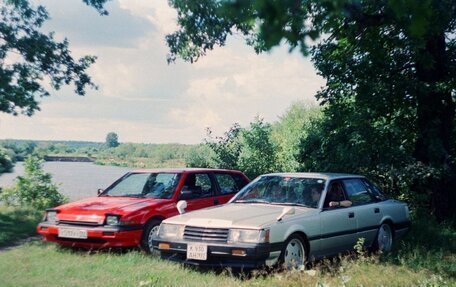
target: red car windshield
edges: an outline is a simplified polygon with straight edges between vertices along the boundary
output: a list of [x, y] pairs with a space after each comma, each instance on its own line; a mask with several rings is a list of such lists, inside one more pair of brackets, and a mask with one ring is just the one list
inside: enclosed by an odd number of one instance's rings
[[103, 196], [133, 197], [157, 198], [166, 199], [171, 198], [178, 183], [179, 182], [180, 174], [176, 173], [129, 173], [111, 186], [100, 195]]

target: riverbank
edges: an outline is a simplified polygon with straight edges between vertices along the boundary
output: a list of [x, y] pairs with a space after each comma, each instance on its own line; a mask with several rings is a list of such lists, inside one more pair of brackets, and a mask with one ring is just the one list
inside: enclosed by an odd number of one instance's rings
[[[54, 162], [43, 162], [43, 170], [52, 175], [52, 182], [57, 184], [60, 192], [72, 201], [97, 195], [97, 190], [100, 188], [105, 188], [107, 187], [127, 172], [132, 170], [132, 168], [96, 165], [96, 164], [88, 162], [63, 162], [58, 161]], [[5, 173], [0, 175], [0, 187], [4, 187], [13, 185], [16, 177], [24, 174], [23, 162], [17, 162], [12, 173]]]
[[81, 156], [53, 156], [47, 155], [43, 157], [45, 161], [49, 161], [54, 162], [52, 161], [67, 162], [93, 162], [97, 159], [91, 157]]

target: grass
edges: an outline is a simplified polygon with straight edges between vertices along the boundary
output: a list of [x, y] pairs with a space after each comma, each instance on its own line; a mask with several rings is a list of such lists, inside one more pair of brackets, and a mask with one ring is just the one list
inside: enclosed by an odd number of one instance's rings
[[334, 263], [324, 262], [310, 270], [271, 273], [243, 274], [234, 274], [228, 271], [216, 271], [186, 267], [135, 251], [131, 251], [123, 254], [106, 252], [94, 253], [82, 252], [59, 248], [55, 245], [38, 242], [34, 242], [0, 253], [0, 276], [2, 280], [2, 286], [145, 286], [286, 286], [454, 286], [456, 281], [434, 273], [428, 270], [421, 270], [415, 271], [404, 265], [398, 266], [388, 263], [382, 263], [371, 257], [354, 260], [346, 258]]
[[[162, 286], [332, 286], [456, 286], [456, 257], [455, 253], [456, 235], [454, 226], [449, 224], [439, 225], [432, 221], [424, 220], [416, 220], [413, 230], [402, 240], [397, 243], [392, 253], [368, 256], [361, 250], [357, 256], [348, 256], [330, 261], [319, 262], [309, 269], [279, 272], [254, 271], [250, 273], [235, 273], [228, 270], [213, 270], [185, 267], [181, 265], [161, 260], [157, 257], [147, 255], [135, 250], [122, 253], [76, 251], [40, 241], [35, 241], [8, 250], [0, 251], [0, 270], [1, 286], [139, 286], [143, 287]], [[7, 225], [0, 225], [2, 234], [5, 226], [11, 231], [18, 221], [24, 223], [26, 217], [30, 223], [24, 225], [35, 226], [36, 218], [23, 210], [0, 209], [0, 218], [13, 221]], [[23, 236], [11, 235], [9, 239], [17, 239]], [[24, 228], [23, 237], [27, 232], [31, 228]]]
[[35, 234], [36, 234], [36, 227], [38, 223], [41, 219], [44, 213], [28, 208], [15, 208], [0, 206], [0, 247], [11, 244], [21, 239], [23, 239]]

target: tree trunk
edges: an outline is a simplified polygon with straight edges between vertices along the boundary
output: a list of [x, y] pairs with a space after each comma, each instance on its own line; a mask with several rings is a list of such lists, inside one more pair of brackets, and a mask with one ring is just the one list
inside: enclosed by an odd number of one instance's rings
[[426, 45], [421, 51], [418, 56], [416, 68], [417, 75], [420, 85], [420, 89], [417, 93], [417, 138], [414, 155], [416, 159], [426, 164], [439, 170], [443, 174], [441, 178], [432, 180], [429, 184], [432, 190], [432, 200], [431, 205], [434, 213], [439, 219], [443, 219], [453, 215], [452, 212], [455, 206], [454, 201], [454, 186], [450, 186], [450, 182], [454, 182], [454, 166], [449, 162], [454, 149], [453, 134], [454, 130], [455, 104], [452, 99], [451, 90], [443, 84], [448, 77], [448, 60], [446, 56], [446, 46], [444, 32], [436, 35], [431, 35], [427, 40]]

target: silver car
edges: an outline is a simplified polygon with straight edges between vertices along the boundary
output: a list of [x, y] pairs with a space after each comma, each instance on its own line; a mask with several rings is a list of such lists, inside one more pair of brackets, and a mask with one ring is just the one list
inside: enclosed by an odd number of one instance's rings
[[153, 243], [154, 248], [160, 251], [161, 257], [194, 265], [225, 266], [251, 268], [267, 265], [283, 264], [288, 268], [305, 264], [306, 261], [332, 256], [353, 249], [359, 238], [364, 238], [365, 247], [378, 249], [386, 252], [391, 250], [394, 240], [407, 232], [410, 226], [409, 209], [405, 203], [388, 198], [373, 184], [363, 176], [346, 174], [314, 173], [275, 173], [260, 176], [244, 188], [225, 205], [183, 214], [164, 220]]

